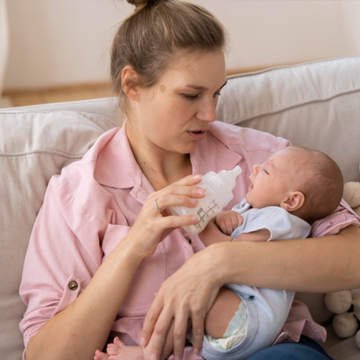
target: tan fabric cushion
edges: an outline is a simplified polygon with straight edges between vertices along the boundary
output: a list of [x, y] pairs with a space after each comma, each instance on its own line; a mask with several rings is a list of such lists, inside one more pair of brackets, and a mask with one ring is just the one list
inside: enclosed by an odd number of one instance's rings
[[20, 298], [18, 292], [25, 253], [30, 233], [37, 213], [42, 203], [47, 184], [51, 176], [60, 172], [62, 167], [80, 158], [100, 135], [115, 126], [110, 120], [98, 115], [70, 112], [55, 112], [53, 113], [12, 113], [0, 114], [0, 197], [1, 201], [0, 212], [0, 262], [1, 266], [0, 279], [0, 359], [15, 360], [20, 360], [23, 352], [23, 339], [18, 325], [26, 308]]

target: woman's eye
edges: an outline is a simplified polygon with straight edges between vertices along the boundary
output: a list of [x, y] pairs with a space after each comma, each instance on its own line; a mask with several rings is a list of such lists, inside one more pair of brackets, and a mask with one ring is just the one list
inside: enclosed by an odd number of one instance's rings
[[215, 92], [214, 94], [214, 98], [216, 96], [221, 96], [221, 93], [219, 92]]
[[194, 100], [199, 96], [197, 95], [189, 95], [183, 94], [184, 97], [189, 100]]

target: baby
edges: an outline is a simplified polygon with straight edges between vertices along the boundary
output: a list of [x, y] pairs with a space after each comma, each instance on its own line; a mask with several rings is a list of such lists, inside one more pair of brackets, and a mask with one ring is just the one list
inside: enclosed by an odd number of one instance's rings
[[[310, 232], [312, 223], [329, 215], [335, 210], [341, 201], [343, 185], [342, 173], [336, 163], [325, 154], [314, 150], [294, 146], [277, 151], [261, 165], [253, 166], [248, 191], [245, 199], [230, 211], [225, 211], [219, 214], [214, 221], [210, 223], [199, 236], [205, 246], [222, 241], [264, 241], [306, 238]], [[234, 284], [227, 284], [220, 291], [217, 298], [205, 319], [205, 334], [201, 354], [206, 360], [228, 359], [246, 359], [254, 353], [272, 344], [284, 325], [294, 298], [294, 292], [258, 288]], [[107, 346], [107, 355], [97, 351], [94, 360], [150, 359], [151, 340], [147, 347], [126, 346], [116, 337], [113, 344]], [[166, 359], [173, 351], [173, 334], [170, 328], [161, 359]], [[190, 331], [189, 335], [190, 341], [192, 336]]]

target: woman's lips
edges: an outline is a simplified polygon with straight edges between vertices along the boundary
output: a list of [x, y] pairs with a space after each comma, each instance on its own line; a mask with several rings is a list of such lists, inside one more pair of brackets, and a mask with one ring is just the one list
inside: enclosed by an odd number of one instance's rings
[[206, 134], [206, 130], [196, 130], [194, 131], [187, 131], [187, 132], [192, 139], [197, 141], [202, 140], [205, 138]]

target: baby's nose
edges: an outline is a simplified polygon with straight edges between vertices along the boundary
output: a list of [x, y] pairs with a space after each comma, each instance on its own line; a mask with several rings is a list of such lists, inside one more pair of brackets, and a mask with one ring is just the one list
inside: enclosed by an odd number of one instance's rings
[[252, 167], [252, 171], [254, 175], [258, 175], [257, 174], [259, 170], [260, 165], [259, 167], [259, 165], [255, 165]]

